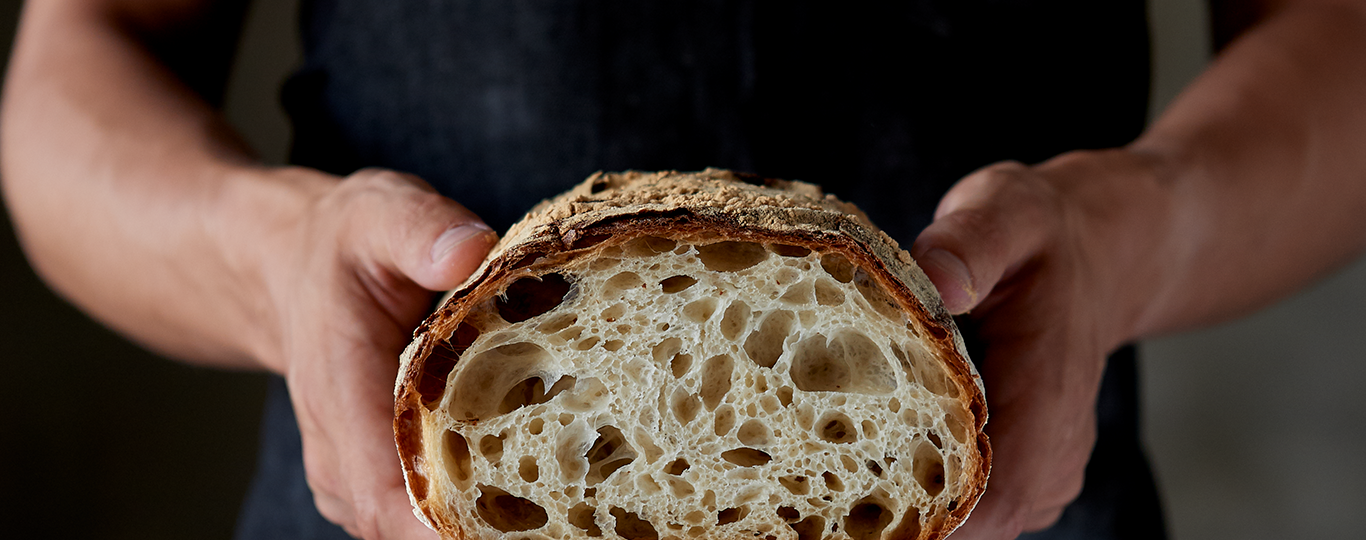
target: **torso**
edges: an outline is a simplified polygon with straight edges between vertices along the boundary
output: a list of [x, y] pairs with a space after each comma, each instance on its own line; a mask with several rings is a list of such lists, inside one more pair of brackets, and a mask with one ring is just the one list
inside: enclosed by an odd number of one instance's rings
[[1043, 0], [927, 0], [850, 6], [825, 2], [650, 2], [606, 1], [532, 2], [385, 2], [343, 0], [310, 2], [303, 14], [307, 66], [289, 83], [284, 97], [297, 127], [296, 161], [344, 174], [362, 166], [390, 167], [418, 174], [501, 230], [539, 200], [554, 195], [596, 170], [733, 168], [768, 176], [811, 181], [863, 207], [878, 224], [904, 243], [925, 226], [939, 197], [958, 177], [1005, 158], [1034, 163], [1070, 149], [1120, 146], [1136, 137], [1145, 121], [1148, 81], [1148, 48], [1143, 1]]
[[[898, 3], [711, 1], [657, 2], [569, 0], [563, 2], [307, 0], [302, 13], [306, 65], [286, 84], [283, 99], [295, 125], [294, 162], [343, 175], [369, 165], [416, 173], [502, 231], [539, 200], [555, 195], [597, 170], [731, 168], [773, 177], [811, 181], [865, 209], [873, 221], [906, 246], [928, 222], [940, 197], [955, 181], [978, 167], [1006, 159], [1035, 163], [1067, 150], [1121, 146], [1139, 135], [1146, 118], [1149, 52], [1143, 0], [921, 0]], [[1087, 471], [1087, 488], [1054, 528], [1029, 538], [1162, 538], [1161, 509], [1139, 445], [1133, 349], [1112, 356], [1097, 407], [1100, 439]], [[317, 514], [304, 479], [298, 434], [282, 381], [275, 381], [263, 426], [261, 463], [239, 522], [237, 538], [347, 538]]]

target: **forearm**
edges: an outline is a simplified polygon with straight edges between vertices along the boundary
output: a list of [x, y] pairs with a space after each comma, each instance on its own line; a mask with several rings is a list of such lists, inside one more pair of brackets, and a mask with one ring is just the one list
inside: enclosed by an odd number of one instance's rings
[[5, 194], [16, 228], [34, 267], [57, 291], [101, 321], [159, 351], [186, 359], [227, 365], [252, 366], [272, 353], [274, 323], [256, 257], [307, 201], [310, 182], [270, 181], [216, 114], [149, 54], [113, 11], [68, 3], [34, 2], [26, 9], [7, 81], [0, 138]]
[[1132, 287], [1145, 293], [1130, 338], [1206, 324], [1247, 312], [1282, 297], [1351, 260], [1366, 248], [1366, 151], [1366, 63], [1366, 8], [1300, 3], [1277, 10], [1235, 42], [1129, 149], [1158, 165], [1154, 191], [1167, 199], [1167, 213], [1144, 234], [1159, 235], [1157, 275], [1149, 276], [1156, 287]]
[[1344, 263], [1366, 247], [1366, 127], [1366, 16], [1361, 8], [1295, 7], [1274, 14], [1231, 46], [1139, 140], [1126, 148], [1070, 152], [1035, 166], [1006, 162], [984, 167], [961, 180], [942, 198], [933, 223], [922, 232], [911, 250], [953, 313], [971, 312], [985, 358], [979, 363], [991, 408], [992, 484], [957, 537], [1003, 539], [1053, 524], [1084, 487], [1086, 464], [1096, 441], [1096, 402], [1108, 354], [1125, 341], [1224, 319], [1275, 300]]

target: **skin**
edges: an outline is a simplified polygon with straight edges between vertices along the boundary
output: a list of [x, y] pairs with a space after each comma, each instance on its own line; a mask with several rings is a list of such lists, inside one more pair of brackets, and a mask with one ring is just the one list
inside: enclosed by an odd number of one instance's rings
[[38, 2], [27, 4], [5, 91], [0, 131], [5, 197], [30, 262], [55, 290], [107, 325], [161, 354], [195, 363], [275, 372], [286, 377], [301, 431], [308, 481], [321, 514], [363, 538], [436, 538], [411, 512], [392, 439], [392, 392], [398, 356], [429, 307], [433, 291], [454, 288], [479, 264], [495, 237], [474, 215], [411, 175], [367, 169], [342, 178], [303, 168], [258, 166], [212, 110], [137, 44], [142, 32], [192, 19], [195, 6], [172, 4], [159, 11], [140, 0], [132, 6], [152, 12], [152, 16], [112, 3]]
[[[343, 179], [309, 169], [260, 166], [208, 105], [141, 44], [204, 17], [204, 4], [195, 0], [49, 1], [26, 5], [6, 86], [0, 123], [0, 180], [19, 235], [32, 264], [55, 290], [99, 320], [153, 350], [188, 362], [278, 372], [289, 384], [303, 437], [309, 484], [322, 515], [364, 539], [435, 538], [411, 514], [391, 440], [392, 388], [399, 354], [435, 292], [455, 287], [475, 268], [495, 238], [476, 216], [408, 174], [366, 169]], [[912, 250], [953, 311], [977, 318], [989, 345], [984, 373], [992, 415], [989, 427], [996, 458], [989, 490], [956, 538], [1001, 540], [1050, 525], [1078, 493], [1095, 435], [1094, 402], [1106, 353], [1127, 341], [1231, 318], [1280, 298], [1348, 262], [1366, 245], [1366, 115], [1366, 2], [1303, 1], [1248, 4], [1254, 22], [1139, 140], [1124, 148], [1069, 153], [1035, 166], [1003, 162], [972, 173], [950, 191]]]
[[987, 342], [984, 376], [991, 416], [987, 429], [993, 443], [994, 463], [988, 490], [955, 539], [1003, 539], [1049, 526], [1081, 491], [1086, 463], [1095, 439], [1094, 404], [1106, 355], [1122, 344], [1153, 335], [1210, 324], [1248, 313], [1295, 291], [1353, 260], [1366, 248], [1366, 106], [1366, 8], [1361, 2], [1289, 2], [1257, 4], [1261, 22], [1236, 39], [1139, 139], [1125, 148], [1067, 153], [1035, 166], [1001, 162], [964, 177], [940, 202], [934, 223], [921, 234], [911, 249], [954, 313], [971, 313]]

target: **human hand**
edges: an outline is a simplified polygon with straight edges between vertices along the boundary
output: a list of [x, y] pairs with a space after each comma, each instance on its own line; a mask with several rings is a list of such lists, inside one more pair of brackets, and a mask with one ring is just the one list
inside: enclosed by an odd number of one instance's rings
[[993, 466], [986, 493], [954, 539], [1005, 540], [1052, 525], [1082, 489], [1085, 468], [1096, 438], [1095, 402], [1107, 354], [1130, 338], [1162, 273], [1158, 256], [1169, 207], [1152, 160], [1123, 150], [1068, 153], [1035, 167], [1007, 162], [989, 166], [962, 179], [941, 201], [932, 224], [918, 238], [911, 251], [954, 314], [970, 313], [986, 345], [982, 368], [991, 417], [987, 427], [993, 449]]
[[496, 235], [466, 208], [437, 194], [418, 178], [385, 170], [362, 170], [339, 182], [323, 173], [305, 169], [286, 169], [282, 173], [301, 176], [298, 183], [314, 186], [312, 201], [274, 247], [276, 278], [267, 284], [280, 322], [279, 357], [269, 366], [286, 377], [301, 433], [307, 479], [320, 513], [352, 535], [370, 540], [433, 538], [437, 537], [414, 517], [402, 477], [393, 435], [393, 390], [400, 354], [430, 307], [433, 292], [455, 288], [480, 264]]

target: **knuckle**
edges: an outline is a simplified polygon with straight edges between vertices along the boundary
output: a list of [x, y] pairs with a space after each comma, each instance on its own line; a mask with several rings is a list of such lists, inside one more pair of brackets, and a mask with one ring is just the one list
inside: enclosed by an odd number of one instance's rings
[[315, 493], [332, 493], [331, 483], [327, 476], [319, 472], [322, 468], [321, 457], [316, 452], [312, 452], [305, 450], [303, 453], [303, 458], [305, 469], [305, 480], [310, 489]]
[[329, 496], [314, 494], [314, 504], [320, 515], [328, 521], [342, 527], [354, 536], [353, 530], [355, 529], [354, 524], [351, 520], [351, 514], [347, 512], [339, 500]]
[[997, 175], [1008, 176], [1018, 175], [1029, 171], [1029, 166], [1017, 160], [1004, 160], [985, 167], [984, 170], [993, 173]]
[[1080, 469], [1074, 473], [1068, 474], [1048, 493], [1041, 497], [1037, 506], [1024, 516], [1022, 522], [1025, 531], [1035, 531], [1045, 529], [1055, 524], [1062, 516], [1068, 506], [1079, 497], [1084, 487], [1084, 473]]
[[327, 476], [318, 474], [311, 472], [307, 472], [305, 480], [307, 485], [317, 501], [324, 499], [330, 500], [335, 498], [336, 489], [334, 484]]
[[417, 240], [430, 243], [434, 228], [445, 228], [459, 220], [457, 211], [450, 200], [436, 193], [421, 191], [414, 191], [406, 194], [398, 203], [402, 206], [402, 210], [389, 214], [393, 217], [391, 233], [391, 242], [398, 243]]
[[347, 177], [347, 180], [356, 182], [367, 183], [382, 183], [399, 181], [402, 177], [395, 171], [389, 169], [374, 167], [368, 167], [357, 170]]
[[[1031, 525], [1035, 523], [1040, 512], [1039, 507], [1040, 503], [1037, 497], [1025, 492], [1012, 492], [1012, 493], [996, 500], [992, 514], [995, 530], [1003, 535], [1002, 538], [1014, 538], [1026, 531], [1032, 531]], [[974, 517], [978, 514], [975, 510]]]
[[449, 200], [439, 194], [418, 177], [386, 169], [366, 169], [353, 174], [338, 187], [338, 194], [343, 206], [342, 211], [357, 212], [373, 211], [381, 207], [398, 205], [404, 208], [403, 215], [430, 215], [434, 212], [442, 210], [449, 204]]
[[980, 184], [984, 187], [991, 188], [999, 188], [1007, 186], [1017, 181], [1022, 177], [1026, 176], [1029, 170], [1028, 166], [1016, 161], [1002, 161], [983, 167], [972, 173], [967, 177], [969, 181]]
[[1084, 150], [1075, 150], [1062, 153], [1048, 160], [1047, 165], [1054, 167], [1069, 167], [1077, 165], [1082, 165], [1094, 162], [1096, 158], [1107, 154], [1116, 153], [1114, 149], [1088, 149]]
[[1028, 522], [1029, 515], [1027, 509], [1024, 505], [1018, 506], [1002, 520], [1000, 527], [1003, 532], [1007, 533], [1007, 537], [1012, 538], [1016, 537], [1028, 529]]
[[339, 483], [335, 473], [332, 456], [324, 452], [318, 451], [311, 441], [305, 440], [303, 455], [306, 483], [316, 500], [340, 501]]
[[382, 169], [368, 169], [354, 173], [338, 185], [321, 204], [318, 214], [342, 229], [347, 229], [350, 224], [362, 223], [371, 224], [377, 219], [389, 219], [384, 216], [393, 216], [392, 207], [396, 205], [410, 207], [414, 202], [435, 195], [418, 187], [400, 173]]
[[994, 251], [1005, 241], [1004, 236], [1007, 231], [1000, 218], [1000, 214], [985, 208], [971, 207], [958, 210], [945, 218], [951, 226], [948, 230], [954, 232], [952, 240], [963, 245], [971, 246], [973, 245], [982, 246]]
[[408, 215], [413, 216], [420, 215], [427, 216], [438, 215], [451, 212], [451, 200], [437, 193], [425, 191], [421, 191], [408, 194], [408, 204], [412, 207], [413, 211]]
[[1018, 162], [1000, 162], [980, 169], [965, 178], [961, 184], [951, 191], [960, 191], [965, 198], [976, 202], [970, 206], [990, 208], [994, 212], [1045, 207], [1052, 190], [1043, 177], [1028, 166]]
[[997, 214], [981, 207], [963, 208], [949, 217], [958, 228], [973, 236], [984, 237], [990, 236], [1000, 228], [998, 223]]
[[418, 176], [412, 174], [385, 168], [366, 168], [357, 171], [347, 178], [368, 187], [383, 189], [411, 189], [426, 192], [434, 192], [433, 188]]
[[424, 242], [430, 242], [438, 232], [465, 222], [478, 220], [479, 219], [458, 203], [437, 193], [422, 191], [410, 193], [403, 201], [404, 207], [403, 211], [397, 213], [395, 227], [398, 238], [411, 239], [420, 239]]
[[366, 504], [359, 504], [354, 508], [355, 518], [355, 528], [360, 537], [370, 540], [382, 538], [382, 528], [380, 523], [379, 514], [374, 506]]
[[1069, 504], [1080, 496], [1084, 488], [1085, 482], [1084, 461], [1081, 466], [1074, 469], [1071, 473], [1066, 475], [1053, 500], [1056, 506], [1065, 506]]
[[412, 182], [400, 173], [386, 169], [363, 169], [349, 176], [338, 186], [337, 193], [348, 200], [369, 203], [385, 198], [395, 193], [401, 193], [414, 188]]
[[1046, 529], [1057, 523], [1065, 510], [1065, 506], [1058, 506], [1036, 511], [1027, 517], [1022, 523], [1023, 526], [1021, 530], [1027, 532], [1033, 532]]

